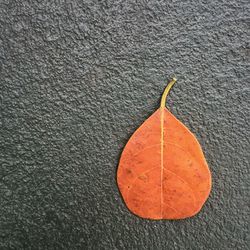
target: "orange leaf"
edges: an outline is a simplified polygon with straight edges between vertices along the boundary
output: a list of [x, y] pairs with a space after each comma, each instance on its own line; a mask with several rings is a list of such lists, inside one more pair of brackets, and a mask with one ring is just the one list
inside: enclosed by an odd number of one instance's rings
[[194, 215], [199, 212], [209, 195], [211, 188], [211, 174], [200, 146], [195, 136], [173, 115], [165, 108], [166, 98], [169, 91], [177, 79], [173, 79], [166, 88], [163, 94], [160, 108], [143, 123], [136, 131], [129, 140], [121, 156], [117, 174], [117, 180], [119, 189], [128, 208], [135, 214], [141, 217], [151, 219], [183, 219]]

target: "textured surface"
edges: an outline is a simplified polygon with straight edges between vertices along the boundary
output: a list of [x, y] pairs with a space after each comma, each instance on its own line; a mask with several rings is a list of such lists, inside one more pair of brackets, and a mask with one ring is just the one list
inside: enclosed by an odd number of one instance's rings
[[[73, 1], [22, 1], [0, 0], [0, 116], [0, 249], [160, 249], [247, 249], [249, 202], [249, 100], [249, 7], [248, 0], [178, 1]], [[159, 105], [160, 96], [169, 77], [174, 72], [179, 79], [168, 100], [169, 108], [199, 139], [213, 175], [213, 187], [211, 195], [201, 213], [191, 219], [176, 222], [143, 220], [130, 213], [123, 203], [116, 184], [116, 170], [120, 154], [128, 139], [135, 130]]]

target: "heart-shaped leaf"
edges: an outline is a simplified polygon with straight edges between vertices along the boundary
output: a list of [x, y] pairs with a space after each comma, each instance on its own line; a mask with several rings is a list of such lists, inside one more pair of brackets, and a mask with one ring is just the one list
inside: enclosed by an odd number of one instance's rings
[[181, 219], [193, 216], [199, 212], [209, 195], [211, 188], [211, 174], [200, 146], [195, 136], [173, 115], [165, 108], [166, 98], [169, 91], [177, 79], [173, 79], [169, 84], [165, 90], [162, 97], [160, 108], [153, 113], [135, 132], [129, 140], [124, 149], [119, 164], [117, 175], [117, 180], [119, 189], [128, 208], [135, 214], [141, 217], [151, 219]]

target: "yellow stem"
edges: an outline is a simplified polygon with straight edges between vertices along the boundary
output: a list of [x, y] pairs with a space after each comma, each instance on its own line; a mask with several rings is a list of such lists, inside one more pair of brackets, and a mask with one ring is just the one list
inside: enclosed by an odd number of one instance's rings
[[161, 213], [160, 217], [162, 220], [163, 216], [163, 206], [164, 202], [163, 191], [163, 178], [164, 172], [163, 174], [164, 164], [164, 125], [164, 110], [166, 103], [166, 99], [169, 92], [171, 88], [177, 80], [175, 79], [177, 78], [173, 78], [169, 83], [165, 89], [162, 96], [161, 100], [160, 109], [161, 117], [160, 121], [161, 135], [160, 139], [161, 145], [160, 150], [161, 148], [161, 172], [160, 176], [161, 182], [161, 187], [160, 191], [161, 195], [160, 198], [161, 202], [160, 213]]
[[164, 91], [162, 96], [161, 101], [160, 107], [161, 109], [165, 107], [166, 103], [166, 99], [168, 94], [170, 90], [177, 80], [175, 77], [168, 83], [168, 84]]

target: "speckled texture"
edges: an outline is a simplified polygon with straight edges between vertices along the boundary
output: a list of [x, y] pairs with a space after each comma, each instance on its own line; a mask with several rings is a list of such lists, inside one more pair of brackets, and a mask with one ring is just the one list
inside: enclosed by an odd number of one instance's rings
[[[234, 249], [247, 249], [249, 204], [249, 115], [250, 111], [249, 74], [249, 0], [177, 1], [60, 1], [21, 1], [1, 0], [0, 5], [0, 122], [0, 249]], [[134, 131], [159, 105], [160, 96], [171, 74], [176, 74], [179, 80], [167, 101], [173, 114], [195, 133], [202, 146], [213, 175], [213, 187], [211, 196], [200, 214], [191, 219], [180, 221], [152, 221], [140, 219], [129, 212], [123, 203], [116, 184], [116, 171], [120, 155], [125, 144]]]

